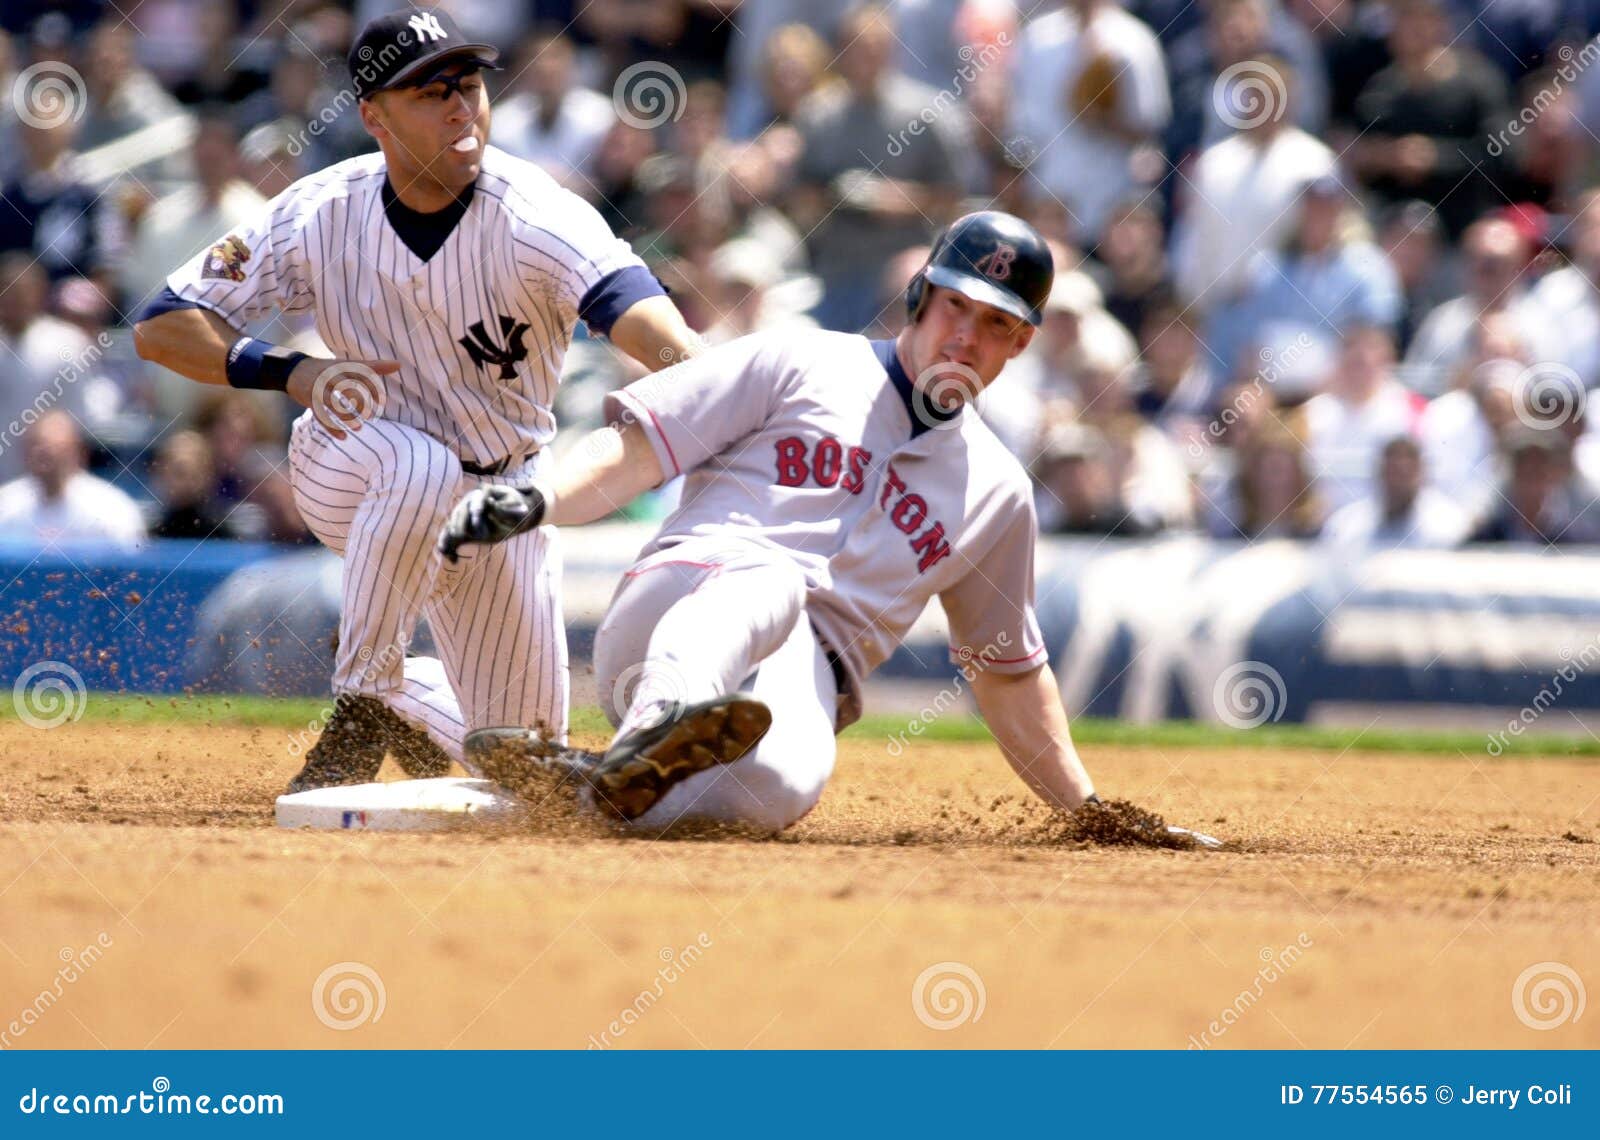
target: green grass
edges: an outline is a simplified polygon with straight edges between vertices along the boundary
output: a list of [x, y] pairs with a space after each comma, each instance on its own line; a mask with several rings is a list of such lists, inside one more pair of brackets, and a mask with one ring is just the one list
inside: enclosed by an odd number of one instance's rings
[[[1234, 748], [1238, 749], [1291, 748], [1483, 755], [1487, 737], [1482, 733], [1273, 724], [1248, 731], [1194, 722], [1167, 722], [1145, 725], [1084, 717], [1073, 722], [1074, 737], [1081, 746], [1113, 745], [1187, 749]], [[328, 706], [327, 700], [270, 698], [254, 696], [182, 696], [91, 693], [81, 719], [88, 724], [166, 724], [203, 723], [302, 730], [319, 726]], [[847, 739], [958, 742], [987, 742], [992, 736], [977, 717], [950, 713], [934, 719], [919, 735], [911, 733], [912, 716], [881, 714], [867, 717], [844, 733]], [[1600, 742], [1589, 736], [1532, 735], [1516, 738], [1508, 736], [1504, 756], [1552, 755], [1600, 756]], [[610, 731], [597, 707], [583, 707], [572, 710], [572, 729], [585, 735]], [[16, 719], [13, 702], [0, 701], [0, 720]]]

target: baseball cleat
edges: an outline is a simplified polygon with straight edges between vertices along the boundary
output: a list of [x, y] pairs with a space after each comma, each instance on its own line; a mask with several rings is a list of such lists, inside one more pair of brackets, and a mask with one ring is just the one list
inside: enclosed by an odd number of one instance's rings
[[542, 803], [558, 792], [574, 793], [600, 762], [599, 754], [581, 749], [551, 743], [534, 730], [514, 727], [478, 729], [468, 735], [464, 743], [464, 758], [468, 766], [522, 800], [535, 804]]
[[668, 702], [657, 719], [618, 738], [587, 777], [594, 790], [597, 805], [624, 820], [633, 821], [654, 806], [670, 788], [697, 773], [738, 760], [756, 746], [771, 726], [771, 712], [764, 703], [741, 692], [696, 703]]
[[444, 777], [449, 774], [452, 764], [450, 756], [432, 740], [426, 731], [401, 721], [387, 745], [388, 752], [407, 777], [415, 779]]
[[394, 714], [373, 698], [340, 693], [335, 699], [333, 713], [315, 743], [307, 753], [305, 765], [290, 781], [285, 794], [293, 794], [318, 788], [372, 782], [381, 767], [387, 747], [380, 725], [386, 716], [398, 720]]

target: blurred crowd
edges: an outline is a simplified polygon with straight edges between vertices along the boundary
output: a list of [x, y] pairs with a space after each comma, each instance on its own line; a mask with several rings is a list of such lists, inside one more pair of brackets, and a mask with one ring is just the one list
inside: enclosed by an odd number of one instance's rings
[[[1315, 539], [1350, 550], [1510, 542], [1539, 549], [1600, 541], [1600, 438], [1585, 405], [1600, 365], [1600, 0], [1070, 0], [1031, 7], [993, 0], [446, 0], [461, 25], [503, 48], [506, 70], [491, 75], [494, 144], [536, 163], [593, 204], [666, 283], [691, 325], [713, 343], [784, 323], [893, 336], [904, 319], [902, 293], [940, 225], [971, 208], [1001, 208], [1028, 218], [1052, 241], [1059, 273], [1038, 336], [977, 407], [1035, 478], [1040, 526], [1049, 533]], [[0, 140], [0, 536], [140, 543], [149, 535], [312, 542], [288, 495], [284, 449], [293, 408], [283, 397], [203, 387], [137, 360], [128, 325], [170, 271], [303, 175], [372, 147], [356, 112], [343, 59], [353, 34], [386, 0], [145, 0], [126, 11], [102, 0], [0, 0]], [[605, 391], [637, 373], [580, 327], [556, 410], [566, 430], [593, 426]], [[250, 332], [318, 352], [314, 327], [274, 320]]]

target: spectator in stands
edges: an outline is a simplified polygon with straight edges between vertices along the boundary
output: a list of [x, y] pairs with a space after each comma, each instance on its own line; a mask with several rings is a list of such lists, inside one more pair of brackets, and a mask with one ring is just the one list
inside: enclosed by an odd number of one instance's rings
[[1447, 256], [1442, 228], [1433, 209], [1425, 203], [1413, 201], [1389, 209], [1383, 216], [1379, 237], [1379, 244], [1396, 273], [1401, 293], [1402, 305], [1397, 344], [1408, 355], [1416, 332], [1429, 312], [1456, 294], [1453, 258]]
[[805, 281], [784, 285], [782, 268], [776, 257], [766, 245], [750, 238], [735, 238], [717, 249], [709, 264], [710, 306], [717, 315], [717, 321], [703, 332], [708, 343], [720, 343], [779, 324], [813, 324], [803, 313], [815, 302], [815, 288]]
[[1012, 84], [1010, 135], [1025, 140], [1033, 156], [1026, 184], [1028, 197], [1059, 200], [1071, 215], [1073, 241], [1088, 248], [1099, 240], [1113, 208], [1137, 186], [1152, 184], [1163, 173], [1155, 145], [1172, 116], [1167, 75], [1161, 47], [1151, 29], [1110, 0], [1068, 0], [1059, 8], [1037, 17], [1023, 27], [1011, 66]]
[[[218, 104], [238, 104], [264, 87], [269, 76], [256, 65], [264, 53], [256, 50], [261, 41], [238, 42], [238, 6], [234, 3], [213, 3], [188, 4], [180, 19], [193, 27], [198, 49], [186, 74], [171, 86], [176, 100], [189, 107], [203, 107]], [[154, 4], [145, 0], [140, 16], [146, 15]], [[154, 29], [143, 24], [147, 44]]]
[[1341, 154], [1356, 130], [1357, 100], [1372, 78], [1392, 61], [1386, 35], [1385, 13], [1380, 6], [1355, 0], [1287, 0], [1288, 9], [1319, 43], [1328, 85], [1329, 143]]
[[1406, 357], [1404, 377], [1410, 386], [1431, 396], [1447, 389], [1450, 376], [1473, 350], [1481, 324], [1495, 318], [1502, 331], [1515, 339], [1517, 349], [1509, 354], [1531, 360], [1550, 359], [1556, 348], [1551, 316], [1529, 297], [1523, 281], [1530, 254], [1525, 238], [1510, 222], [1493, 216], [1471, 224], [1463, 238], [1466, 292], [1434, 308], [1418, 329]]
[[119, 14], [107, 17], [90, 32], [82, 67], [88, 96], [88, 109], [77, 142], [84, 151], [125, 137], [136, 131], [182, 114], [182, 106], [136, 59], [137, 32], [134, 26]]
[[1131, 514], [1122, 498], [1113, 446], [1099, 430], [1081, 423], [1065, 422], [1050, 428], [1032, 469], [1036, 485], [1036, 509], [1042, 533], [1065, 535], [1109, 535], [1128, 536], [1149, 533], [1145, 525]]
[[494, 143], [511, 153], [539, 165], [564, 186], [586, 198], [594, 198], [592, 179], [596, 152], [617, 117], [611, 98], [582, 86], [577, 80], [577, 57], [573, 42], [559, 31], [541, 30], [523, 40], [521, 66], [515, 77], [515, 86], [496, 101], [493, 112]]
[[1367, 495], [1382, 446], [1390, 439], [1414, 431], [1425, 402], [1398, 382], [1393, 376], [1393, 340], [1385, 329], [1361, 325], [1347, 333], [1325, 391], [1305, 403], [1306, 439], [1324, 509], [1333, 511]]
[[51, 409], [62, 409], [85, 421], [91, 420], [88, 379], [95, 375], [92, 342], [78, 328], [45, 312], [49, 284], [42, 269], [29, 254], [18, 251], [0, 255], [0, 361], [0, 425], [13, 425], [5, 429], [0, 457], [0, 480], [15, 479], [23, 470], [22, 456], [15, 445], [22, 426]]
[[[239, 176], [240, 161], [236, 126], [226, 111], [214, 106], [200, 111], [190, 152], [192, 180], [154, 203], [143, 213], [130, 243], [130, 256], [121, 276], [129, 311], [136, 311], [165, 286], [167, 273], [202, 248], [259, 214], [267, 201]], [[194, 382], [179, 378], [191, 390]]]
[[953, 176], [957, 161], [942, 117], [926, 128], [920, 116], [935, 105], [936, 92], [888, 71], [895, 41], [887, 9], [871, 5], [853, 10], [840, 27], [837, 66], [847, 85], [842, 90], [823, 89], [808, 101], [801, 117], [804, 147], [791, 207], [807, 240], [825, 294], [814, 315], [825, 328], [854, 332], [869, 326], [877, 312], [877, 275], [891, 255], [926, 238], [930, 219], [948, 220], [960, 190]]
[[1571, 249], [1571, 265], [1548, 274], [1528, 293], [1528, 319], [1549, 334], [1534, 360], [1558, 363], [1572, 370], [1588, 390], [1600, 385], [1600, 292], [1596, 292], [1600, 276], [1600, 191], [1591, 189], [1581, 196], [1565, 235]]
[[1435, 206], [1451, 238], [1457, 238], [1484, 209], [1501, 201], [1491, 187], [1496, 160], [1488, 151], [1488, 140], [1506, 125], [1508, 113], [1504, 78], [1454, 35], [1441, 0], [1390, 0], [1393, 22], [1388, 44], [1395, 62], [1373, 77], [1357, 101], [1357, 120], [1362, 132], [1351, 152], [1357, 173], [1382, 202], [1417, 198]]
[[[1335, 156], [1327, 146], [1292, 124], [1287, 112], [1294, 100], [1293, 75], [1280, 59], [1261, 61], [1283, 77], [1284, 88], [1244, 119], [1239, 132], [1204, 150], [1185, 189], [1174, 236], [1173, 266], [1180, 297], [1201, 315], [1236, 302], [1248, 286], [1253, 255], [1279, 247], [1295, 223], [1293, 204], [1307, 183], [1335, 172]], [[1237, 362], [1226, 361], [1230, 371]]]
[[108, 276], [120, 256], [124, 234], [114, 204], [76, 176], [72, 148], [76, 125], [71, 118], [58, 118], [38, 127], [23, 121], [17, 130], [22, 146], [20, 173], [0, 190], [6, 208], [0, 210], [0, 251], [29, 250], [53, 280], [71, 276], [94, 276], [109, 286]]
[[1498, 334], [1499, 323], [1492, 321], [1481, 328], [1474, 354], [1455, 371], [1452, 390], [1429, 402], [1419, 419], [1418, 431], [1430, 483], [1476, 519], [1486, 512], [1498, 481], [1499, 440], [1514, 423], [1518, 383], [1526, 364], [1515, 357], [1515, 340]]
[[239, 143], [240, 171], [245, 181], [263, 198], [272, 199], [307, 172], [295, 152], [296, 146], [291, 135], [281, 122], [274, 121], [257, 125]]
[[1358, 207], [1337, 176], [1326, 175], [1307, 184], [1290, 214], [1293, 227], [1280, 250], [1264, 251], [1253, 259], [1245, 292], [1238, 302], [1218, 312], [1211, 326], [1211, 344], [1218, 357], [1235, 366], [1242, 360], [1269, 362], [1280, 402], [1299, 403], [1312, 396], [1333, 365], [1344, 330], [1358, 326], [1373, 326], [1393, 332], [1401, 312], [1398, 280], [1382, 251], [1368, 240]]
[[1489, 153], [1500, 162], [1495, 182], [1499, 198], [1513, 203], [1533, 203], [1548, 210], [1563, 211], [1569, 208], [1578, 191], [1595, 143], [1582, 126], [1578, 92], [1566, 86], [1561, 76], [1553, 69], [1531, 73], [1520, 86], [1517, 105], [1537, 110], [1530, 123], [1516, 118], [1516, 134], [1511, 133], [1509, 121], [1488, 144]]
[[1307, 449], [1289, 424], [1273, 416], [1260, 420], [1239, 446], [1229, 508], [1222, 517], [1223, 526], [1214, 530], [1214, 536], [1240, 538], [1252, 541], [1280, 538], [1308, 539], [1318, 535], [1322, 515], [1309, 468]]
[[160, 446], [153, 468], [161, 513], [151, 531], [153, 537], [179, 539], [236, 538], [233, 523], [214, 499], [215, 475], [210, 446], [203, 435], [193, 430], [184, 430], [168, 435]]
[[759, 97], [741, 106], [736, 103], [730, 110], [729, 135], [733, 140], [744, 141], [760, 138], [764, 141], [773, 134], [785, 135], [796, 151], [796, 159], [801, 143], [799, 124], [802, 108], [822, 87], [833, 82], [828, 73], [832, 53], [823, 38], [807, 24], [795, 23], [776, 28], [760, 49], [760, 72]]
[[226, 516], [239, 537], [289, 543], [302, 543], [312, 541], [293, 498], [285, 472], [285, 447], [281, 432], [274, 427], [268, 405], [250, 393], [230, 389], [208, 394], [197, 407], [194, 425], [210, 445], [216, 478], [211, 497]]
[[1172, 76], [1174, 121], [1166, 136], [1168, 156], [1179, 166], [1189, 154], [1219, 142], [1233, 132], [1234, 124], [1221, 116], [1226, 110], [1231, 118], [1249, 117], [1261, 96], [1275, 85], [1279, 78], [1260, 63], [1269, 56], [1285, 59], [1297, 80], [1297, 97], [1290, 111], [1295, 125], [1313, 135], [1320, 136], [1326, 123], [1328, 96], [1320, 48], [1306, 26], [1287, 15], [1274, 0], [1208, 0], [1205, 25], [1173, 41], [1167, 63]]
[[1386, 549], [1442, 549], [1457, 546], [1465, 539], [1472, 527], [1471, 517], [1446, 495], [1425, 484], [1421, 448], [1411, 436], [1398, 436], [1386, 443], [1380, 454], [1375, 493], [1336, 510], [1328, 519], [1321, 534], [1323, 541], [1347, 554]]
[[1200, 350], [1199, 339], [1186, 310], [1171, 294], [1157, 295], [1146, 308], [1144, 321], [1139, 330], [1140, 360], [1132, 379], [1132, 410], [1182, 443], [1194, 437], [1215, 407], [1216, 394], [1212, 371], [1208, 368]]
[[59, 409], [46, 412], [22, 437], [21, 446], [27, 474], [0, 485], [0, 538], [18, 539], [47, 545], [98, 543], [125, 549], [137, 548], [144, 538], [145, 526], [137, 504], [122, 491], [86, 471], [86, 446], [71, 414]]
[[[1043, 323], [1029, 348], [1010, 366], [1020, 383], [1014, 386], [1034, 392], [1045, 404], [1064, 399], [1077, 408], [1085, 405], [1083, 374], [1092, 358], [1098, 367], [1119, 376], [1132, 368], [1137, 356], [1137, 345], [1130, 334], [1102, 308], [1100, 292], [1090, 277], [1081, 270], [1057, 271], [1050, 297], [1046, 301]], [[1128, 411], [1124, 401], [1110, 411]]]
[[1522, 429], [1510, 433], [1505, 445], [1509, 474], [1485, 517], [1475, 527], [1468, 541], [1475, 543], [1501, 543], [1553, 545], [1574, 541], [1568, 532], [1573, 519], [1570, 503], [1562, 491], [1570, 469], [1570, 451], [1566, 440], [1558, 431]]
[[1115, 212], [1096, 251], [1096, 257], [1104, 267], [1104, 308], [1127, 330], [1136, 330], [1143, 326], [1146, 306], [1154, 299], [1165, 300], [1170, 289], [1162, 223], [1154, 203], [1144, 198], [1128, 200]]

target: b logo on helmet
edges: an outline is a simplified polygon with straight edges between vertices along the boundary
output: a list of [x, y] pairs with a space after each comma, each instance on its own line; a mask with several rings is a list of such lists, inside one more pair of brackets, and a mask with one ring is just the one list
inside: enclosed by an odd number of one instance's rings
[[995, 249], [978, 260], [974, 265], [983, 275], [997, 281], [1005, 280], [1009, 277], [1012, 265], [1017, 255], [1017, 248], [1009, 243], [1001, 242], [996, 245]]

